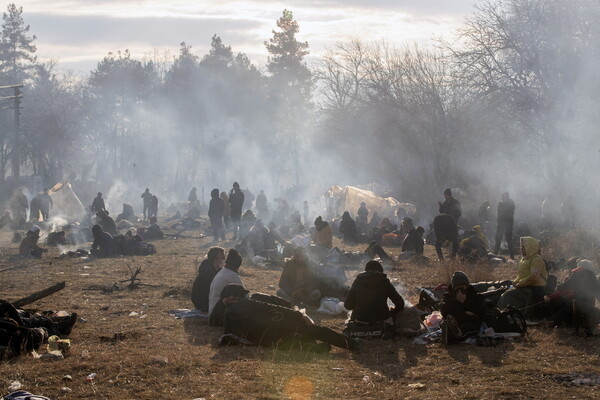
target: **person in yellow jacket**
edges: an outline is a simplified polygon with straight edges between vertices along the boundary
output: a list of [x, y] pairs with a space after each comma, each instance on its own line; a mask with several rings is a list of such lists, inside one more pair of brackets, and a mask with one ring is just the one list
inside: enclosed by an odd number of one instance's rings
[[545, 262], [540, 254], [541, 249], [539, 241], [532, 237], [527, 236], [521, 238], [521, 249], [523, 257], [519, 263], [517, 276], [513, 282], [514, 287], [505, 292], [498, 301], [498, 308], [504, 308], [511, 306], [520, 309], [544, 300], [543, 299], [548, 278], [548, 274]]

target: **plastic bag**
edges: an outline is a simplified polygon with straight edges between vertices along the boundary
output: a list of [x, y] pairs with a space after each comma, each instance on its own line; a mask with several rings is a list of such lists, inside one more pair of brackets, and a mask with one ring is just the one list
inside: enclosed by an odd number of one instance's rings
[[442, 316], [440, 312], [438, 311], [434, 311], [425, 318], [425, 324], [430, 331], [438, 329], [442, 320]]
[[321, 300], [320, 305], [316, 312], [327, 315], [338, 315], [347, 312], [343, 304], [339, 299], [331, 297], [325, 297]]

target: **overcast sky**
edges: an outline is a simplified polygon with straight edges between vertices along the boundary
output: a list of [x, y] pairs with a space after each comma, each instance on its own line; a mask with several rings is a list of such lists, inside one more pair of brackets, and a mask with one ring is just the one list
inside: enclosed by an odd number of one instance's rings
[[300, 26], [299, 40], [309, 41], [311, 56], [319, 56], [337, 42], [357, 38], [365, 41], [384, 40], [396, 44], [416, 42], [427, 45], [436, 37], [451, 35], [454, 30], [472, 10], [476, 0], [304, 0], [282, 2], [274, 0], [220, 0], [214, 1], [184, 0], [23, 0], [15, 4], [23, 7], [25, 23], [31, 25], [31, 32], [37, 36], [38, 56], [43, 59], [51, 58], [58, 61], [59, 67], [87, 73], [110, 51], [129, 49], [134, 57], [142, 57], [155, 49], [176, 55], [181, 41], [192, 45], [195, 53], [201, 55], [208, 49], [212, 35], [216, 33], [236, 52], [244, 52], [257, 64], [265, 63], [267, 55], [263, 42], [269, 38], [284, 8], [291, 10]]

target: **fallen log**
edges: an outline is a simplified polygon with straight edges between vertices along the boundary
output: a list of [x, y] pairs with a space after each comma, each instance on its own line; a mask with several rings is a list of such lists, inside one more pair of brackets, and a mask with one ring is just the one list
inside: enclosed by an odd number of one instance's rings
[[47, 288], [43, 290], [39, 291], [21, 299], [17, 300], [12, 303], [15, 308], [19, 308], [23, 306], [27, 305], [44, 298], [53, 294], [65, 288], [65, 281], [63, 281]]

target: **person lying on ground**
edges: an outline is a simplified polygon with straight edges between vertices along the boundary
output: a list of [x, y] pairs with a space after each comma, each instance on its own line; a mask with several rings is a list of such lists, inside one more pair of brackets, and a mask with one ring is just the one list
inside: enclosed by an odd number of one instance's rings
[[317, 245], [329, 249], [333, 248], [333, 233], [331, 227], [327, 221], [323, 221], [321, 216], [319, 216], [315, 219], [314, 223], [316, 230], [313, 237], [313, 242]]
[[210, 287], [214, 279], [217, 274], [225, 264], [225, 252], [223, 248], [219, 247], [211, 247], [208, 252], [206, 259], [202, 261], [198, 269], [198, 274], [194, 281], [192, 288], [191, 297], [192, 302], [197, 309], [206, 313], [209, 311], [209, 301]]
[[292, 304], [307, 303], [315, 303], [319, 301], [321, 297], [321, 293], [318, 289], [318, 283], [312, 273], [309, 266], [309, 261], [305, 249], [301, 247], [296, 247], [294, 251], [292, 258], [285, 261], [279, 283], [279, 288], [276, 295], [287, 300]]
[[457, 341], [461, 341], [474, 333], [478, 333], [485, 314], [486, 307], [484, 298], [471, 286], [467, 275], [461, 271], [455, 271], [451, 279], [451, 282], [440, 306], [440, 310], [444, 319], [442, 323], [442, 341], [444, 345]]
[[315, 352], [327, 352], [334, 346], [345, 349], [354, 350], [358, 348], [358, 341], [327, 328], [316, 325], [310, 318], [298, 311], [292, 309], [246, 298], [247, 292], [243, 287], [234, 288], [230, 285], [223, 289], [224, 295], [223, 302], [225, 306], [224, 329], [224, 335], [221, 341], [221, 345], [237, 343], [247, 343], [267, 347], [275, 347], [279, 349], [297, 349]]
[[541, 251], [540, 242], [536, 239], [532, 237], [524, 237], [520, 238], [522, 258], [518, 264], [518, 273], [513, 282], [514, 287], [505, 292], [500, 298], [498, 302], [498, 308], [505, 308], [509, 306], [519, 309], [525, 308], [543, 301], [548, 278], [548, 274], [545, 262], [540, 254]]
[[[370, 324], [384, 322], [394, 325], [393, 316], [404, 309], [404, 300], [384, 273], [382, 265], [378, 261], [372, 260], [365, 264], [365, 272], [358, 275], [352, 285], [344, 303], [345, 308], [353, 311], [351, 319], [357, 323]], [[396, 307], [392, 310], [388, 307], [387, 303], [388, 297]]]
[[28, 230], [25, 236], [22, 240], [19, 247], [19, 254], [24, 257], [31, 258], [41, 258], [43, 253], [48, 251], [48, 250], [39, 246], [38, 243], [40, 235], [40, 229], [37, 225], [33, 225], [30, 230]]
[[230, 249], [225, 261], [225, 265], [215, 276], [210, 286], [209, 295], [209, 315], [213, 310], [213, 309], [220, 298], [223, 288], [229, 284], [237, 284], [243, 286], [243, 283], [239, 274], [239, 269], [242, 263], [242, 256], [234, 249]]
[[375, 257], [379, 257], [383, 263], [394, 265], [395, 263], [393, 259], [377, 242], [373, 240], [365, 250], [364, 253], [368, 255], [370, 259], [374, 259]]
[[97, 224], [92, 227], [92, 233], [94, 240], [90, 251], [91, 255], [97, 258], [104, 258], [111, 257], [115, 255], [115, 247], [112, 235], [104, 231], [100, 225]]
[[458, 236], [458, 227], [455, 220], [451, 215], [446, 214], [442, 214], [435, 217], [433, 223], [436, 240], [435, 245], [436, 252], [439, 260], [443, 262], [444, 258], [442, 251], [442, 246], [448, 241], [452, 243], [452, 249], [451, 258], [454, 259], [458, 252], [459, 247]]

